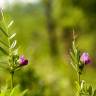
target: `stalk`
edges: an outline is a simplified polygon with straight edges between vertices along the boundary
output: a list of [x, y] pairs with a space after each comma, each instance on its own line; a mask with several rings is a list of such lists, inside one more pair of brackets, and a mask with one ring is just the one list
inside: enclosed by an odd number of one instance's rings
[[[81, 76], [80, 72], [77, 72], [78, 78], [78, 82], [80, 88], [81, 86]], [[81, 88], [80, 90], [79, 88], [78, 92], [78, 96], [81, 96], [80, 93]]]
[[11, 73], [10, 71], [11, 77], [11, 89], [15, 88], [14, 87], [14, 80], [13, 82], [14, 78], [13, 79], [14, 75], [14, 71], [12, 71]]
[[9, 63], [10, 69], [11, 73], [10, 71], [11, 79], [11, 89], [15, 88], [14, 87], [14, 65], [12, 61], [12, 50], [10, 48], [11, 44], [9, 39], [8, 37], [9, 47]]
[[14, 78], [14, 65], [12, 59], [12, 50], [10, 49], [11, 43], [10, 38], [9, 40], [10, 35], [9, 37], [9, 32], [8, 27], [5, 22], [4, 15], [3, 18], [5, 25], [6, 30], [8, 35], [7, 39], [8, 41], [8, 45], [9, 49], [8, 47], [9, 51], [9, 63], [10, 69], [11, 81], [11, 89], [15, 88], [14, 87], [14, 80], [13, 82]]

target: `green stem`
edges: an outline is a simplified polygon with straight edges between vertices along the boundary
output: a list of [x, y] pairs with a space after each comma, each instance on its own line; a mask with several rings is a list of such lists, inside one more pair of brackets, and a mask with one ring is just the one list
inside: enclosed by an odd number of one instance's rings
[[14, 75], [14, 71], [12, 71], [11, 74], [11, 89], [15, 88], [14, 87], [14, 81], [13, 83]]
[[[80, 87], [81, 85], [81, 75], [78, 71], [77, 75], [78, 73], [78, 83]], [[78, 96], [80, 96], [80, 92], [79, 90]]]

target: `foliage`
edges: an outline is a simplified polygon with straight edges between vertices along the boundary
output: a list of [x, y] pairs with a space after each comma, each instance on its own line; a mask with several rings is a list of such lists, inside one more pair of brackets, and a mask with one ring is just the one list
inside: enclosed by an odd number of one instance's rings
[[[79, 96], [96, 96], [96, 90], [93, 91], [93, 89], [91, 85], [88, 86], [84, 80], [81, 80], [81, 76], [83, 73], [83, 71], [87, 64], [91, 63], [90, 60], [90, 56], [89, 58], [88, 54], [84, 53], [83, 54], [82, 56], [76, 45], [76, 37], [74, 31], [73, 32], [73, 38], [72, 47], [72, 51], [70, 52], [71, 60], [71, 64], [75, 70], [76, 71], [78, 80], [76, 82], [76, 94], [74, 95]], [[85, 61], [89, 60], [88, 61], [88, 62]]]
[[21, 92], [19, 87], [21, 86], [18, 85], [16, 86], [11, 90], [6, 86], [2, 87], [1, 89], [0, 96], [25, 96], [25, 95], [28, 90], [27, 89], [22, 92]]
[[[19, 57], [18, 50], [17, 46], [16, 48], [17, 40], [14, 40], [14, 38], [16, 35], [16, 33], [10, 34], [9, 33], [9, 28], [12, 26], [13, 22], [12, 20], [7, 26], [6, 24], [5, 17], [2, 10], [1, 11], [2, 21], [1, 21], [3, 26], [4, 27], [0, 26], [0, 30], [5, 37], [5, 40], [3, 41], [2, 41], [3, 39], [0, 40], [0, 42], [2, 45], [1, 47], [0, 45], [0, 50], [8, 59], [8, 61], [2, 63], [7, 63], [6, 68], [8, 72], [9, 70], [9, 72], [11, 76], [11, 89], [5, 88], [3, 89], [5, 90], [1, 90], [1, 96], [8, 96], [6, 95], [10, 96], [8, 95], [13, 96], [18, 96], [16, 95], [20, 96], [24, 96], [23, 95], [26, 91], [25, 92], [21, 94], [19, 90], [19, 87], [14, 87], [14, 77], [13, 79], [15, 71], [19, 69], [18, 68], [22, 67], [23, 66], [28, 64], [28, 60], [24, 58], [26, 57], [23, 56]], [[5, 42], [6, 39], [7, 42]]]
[[[51, 0], [52, 2], [52, 11], [51, 15], [54, 20], [55, 27], [57, 38], [57, 49], [59, 52], [58, 57], [54, 58], [55, 57], [50, 56], [50, 48], [48, 35], [46, 27], [47, 22], [46, 21], [45, 10], [45, 6], [42, 2], [42, 0], [40, 0], [41, 2], [40, 3], [32, 4], [27, 4], [15, 3], [15, 0], [13, 5], [9, 5], [6, 2], [7, 6], [4, 11], [5, 19], [7, 20], [6, 25], [8, 25], [10, 21], [10, 14], [14, 22], [10, 28], [9, 29], [10, 36], [12, 32], [16, 32], [16, 36], [11, 40], [17, 40], [17, 46], [20, 45], [19, 48], [19, 54], [23, 53], [29, 58], [30, 64], [27, 68], [23, 66], [23, 69], [19, 70], [15, 73], [14, 80], [14, 85], [18, 84], [19, 81], [20, 87], [23, 91], [24, 90], [28, 88], [30, 92], [28, 96], [44, 96], [58, 96], [70, 96], [74, 96], [73, 92], [75, 91], [73, 89], [74, 81], [77, 81], [77, 73], [75, 69], [75, 75], [74, 73], [74, 69], [70, 68], [68, 53], [71, 45], [72, 39], [72, 34], [73, 26], [75, 30], [76, 28], [76, 33], [79, 34], [78, 41], [76, 41], [77, 46], [75, 47], [78, 49], [86, 51], [92, 55], [92, 64], [87, 66], [82, 70], [81, 81], [81, 83], [83, 79], [88, 84], [84, 84], [88, 87], [86, 89], [84, 88], [86, 91], [88, 88], [91, 84], [93, 92], [96, 87], [96, 82], [95, 78], [96, 72], [95, 73], [96, 65], [95, 66], [96, 59], [95, 61], [96, 42], [95, 37], [96, 39], [96, 28], [95, 24], [96, 20], [95, 4], [95, 0], [90, 0], [92, 1], [86, 0]], [[7, 29], [0, 22], [0, 26], [2, 25], [2, 26], [0, 30], [0, 37], [1, 41], [0, 45], [4, 50], [0, 52], [0, 84], [1, 86], [5, 84], [6, 80], [10, 80], [9, 71], [8, 60], [7, 55], [5, 51], [7, 48], [4, 46], [9, 43], [7, 43], [6, 35], [2, 34], [2, 28]], [[0, 14], [0, 21], [1, 21], [2, 16]], [[20, 1], [21, 0], [16, 0], [16, 2]], [[73, 63], [75, 66], [77, 68], [75, 63]], [[1, 70], [1, 67], [5, 69]], [[10, 82], [8, 82], [8, 85], [10, 85]], [[78, 52], [78, 54], [81, 53], [82, 52]], [[77, 86], [79, 85], [76, 82]], [[5, 71], [7, 68], [7, 72]], [[76, 94], [77, 90], [75, 90]]]

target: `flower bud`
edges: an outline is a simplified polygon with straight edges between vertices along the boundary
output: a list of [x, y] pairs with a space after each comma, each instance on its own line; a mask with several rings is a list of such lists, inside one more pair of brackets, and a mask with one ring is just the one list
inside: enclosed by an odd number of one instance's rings
[[27, 65], [28, 64], [28, 60], [23, 56], [20, 56], [19, 60], [19, 64], [22, 66]]
[[91, 62], [91, 60], [88, 53], [84, 52], [84, 54], [83, 52], [80, 58], [80, 61], [84, 64], [90, 64]]

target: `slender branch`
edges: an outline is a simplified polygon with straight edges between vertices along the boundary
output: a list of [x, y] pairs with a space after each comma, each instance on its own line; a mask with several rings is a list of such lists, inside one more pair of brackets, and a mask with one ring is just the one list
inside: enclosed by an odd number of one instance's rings
[[[81, 74], [78, 72], [77, 71], [78, 77], [78, 83], [80, 87], [81, 85]], [[79, 89], [78, 96], [80, 96], [80, 91]]]
[[13, 71], [9, 74], [11, 74], [11, 89], [15, 88], [14, 87], [14, 83], [13, 78], [14, 80], [13, 76], [14, 78], [14, 71]]

